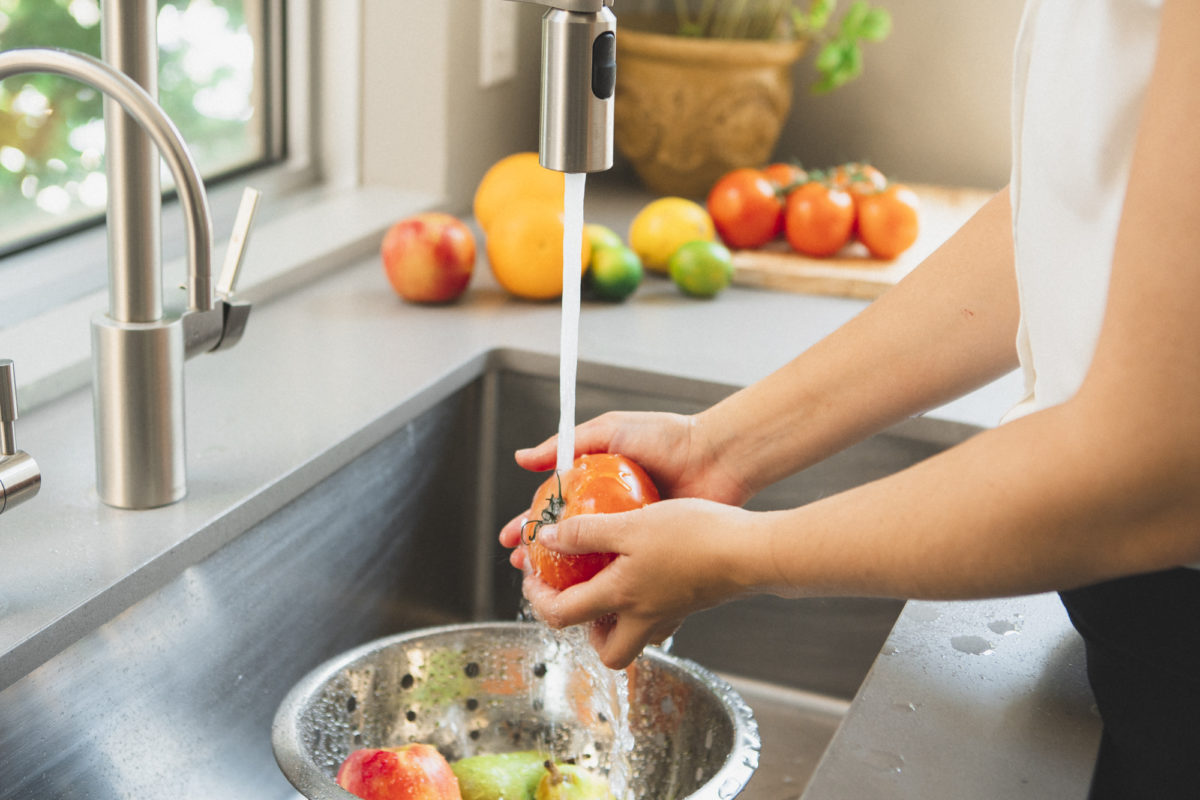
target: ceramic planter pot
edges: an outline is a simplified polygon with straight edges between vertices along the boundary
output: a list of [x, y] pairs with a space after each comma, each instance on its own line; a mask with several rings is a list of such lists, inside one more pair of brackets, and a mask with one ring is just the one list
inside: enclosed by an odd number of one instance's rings
[[702, 198], [719, 176], [736, 167], [762, 166], [770, 158], [791, 107], [793, 92], [792, 66], [804, 52], [804, 41], [778, 41], [692, 38], [645, 32], [624, 27], [619, 35], [614, 139], [619, 151], [629, 159], [643, 183], [655, 193]]

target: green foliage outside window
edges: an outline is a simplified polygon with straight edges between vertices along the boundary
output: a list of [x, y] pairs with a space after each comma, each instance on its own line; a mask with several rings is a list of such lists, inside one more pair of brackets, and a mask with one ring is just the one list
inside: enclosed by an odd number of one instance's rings
[[[26, 74], [0, 81], [0, 217], [5, 220], [0, 238], [0, 253], [20, 238], [41, 235], [57, 227], [104, 213], [106, 187], [103, 162], [102, 97], [93, 89], [70, 79], [43, 74]], [[265, 153], [261, 99], [261, 54], [247, 28], [243, 0], [159, 0], [158, 27], [160, 50], [158, 101], [180, 130], [205, 175], [224, 172], [261, 159]], [[23, 47], [61, 47], [99, 56], [101, 47], [99, 0], [0, 0], [0, 51]]]

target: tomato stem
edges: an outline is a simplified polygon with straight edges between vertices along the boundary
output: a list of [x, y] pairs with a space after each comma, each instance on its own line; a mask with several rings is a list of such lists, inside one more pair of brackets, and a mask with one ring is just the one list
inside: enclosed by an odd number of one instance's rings
[[[537, 533], [543, 525], [557, 523], [566, 504], [563, 496], [560, 473], [555, 472], [558, 489], [556, 494], [552, 493], [548, 499], [546, 506], [541, 512], [539, 519], [526, 521], [522, 527], [522, 541], [526, 544], [532, 544], [536, 539]], [[532, 532], [526, 538], [526, 527], [533, 525]]]

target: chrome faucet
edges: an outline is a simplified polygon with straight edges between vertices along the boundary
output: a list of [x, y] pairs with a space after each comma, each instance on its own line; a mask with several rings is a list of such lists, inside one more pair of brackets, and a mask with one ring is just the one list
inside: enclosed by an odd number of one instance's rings
[[566, 173], [589, 173], [607, 170], [613, 165], [614, 96], [616, 68], [616, 18], [610, 9], [614, 0], [521, 0], [548, 7], [542, 18], [540, 163], [544, 167]]
[[13, 361], [9, 359], [0, 359], [0, 514], [35, 496], [40, 488], [41, 474], [37, 464], [29, 454], [16, 449], [14, 429], [14, 423], [17, 417], [17, 396]]
[[[143, 509], [174, 503], [186, 495], [183, 362], [192, 355], [231, 346], [239, 339], [251, 307], [231, 299], [258, 193], [247, 189], [214, 299], [211, 274], [212, 226], [206, 192], [200, 174], [178, 130], [147, 90], [120, 69], [85, 54], [56, 49], [20, 49], [0, 53], [0, 79], [31, 71], [55, 74], [81, 81], [105, 95], [109, 192], [109, 310], [92, 318], [93, 397], [98, 495], [104, 503], [120, 508]], [[171, 317], [163, 313], [158, 232], [160, 203], [154, 147], [165, 160], [175, 180], [186, 223], [188, 274], [187, 310]], [[105, 0], [105, 51], [122, 51], [128, 30], [140, 27], [136, 17], [122, 17], [122, 2]], [[145, 52], [130, 56], [145, 68]]]

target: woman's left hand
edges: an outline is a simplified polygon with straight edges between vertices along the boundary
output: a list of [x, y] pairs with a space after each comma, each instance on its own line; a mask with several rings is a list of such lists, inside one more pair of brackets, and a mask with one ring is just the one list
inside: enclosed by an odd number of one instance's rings
[[525, 574], [524, 591], [537, 616], [555, 629], [595, 621], [590, 638], [603, 663], [616, 670], [631, 664], [647, 644], [659, 643], [669, 637], [689, 613], [716, 605], [749, 589], [741, 555], [755, 544], [747, 539], [754, 514], [736, 507], [698, 499], [665, 500], [630, 512], [579, 515], [539, 529], [539, 544], [566, 554], [612, 552], [618, 557], [592, 578], [558, 592], [531, 573]]

